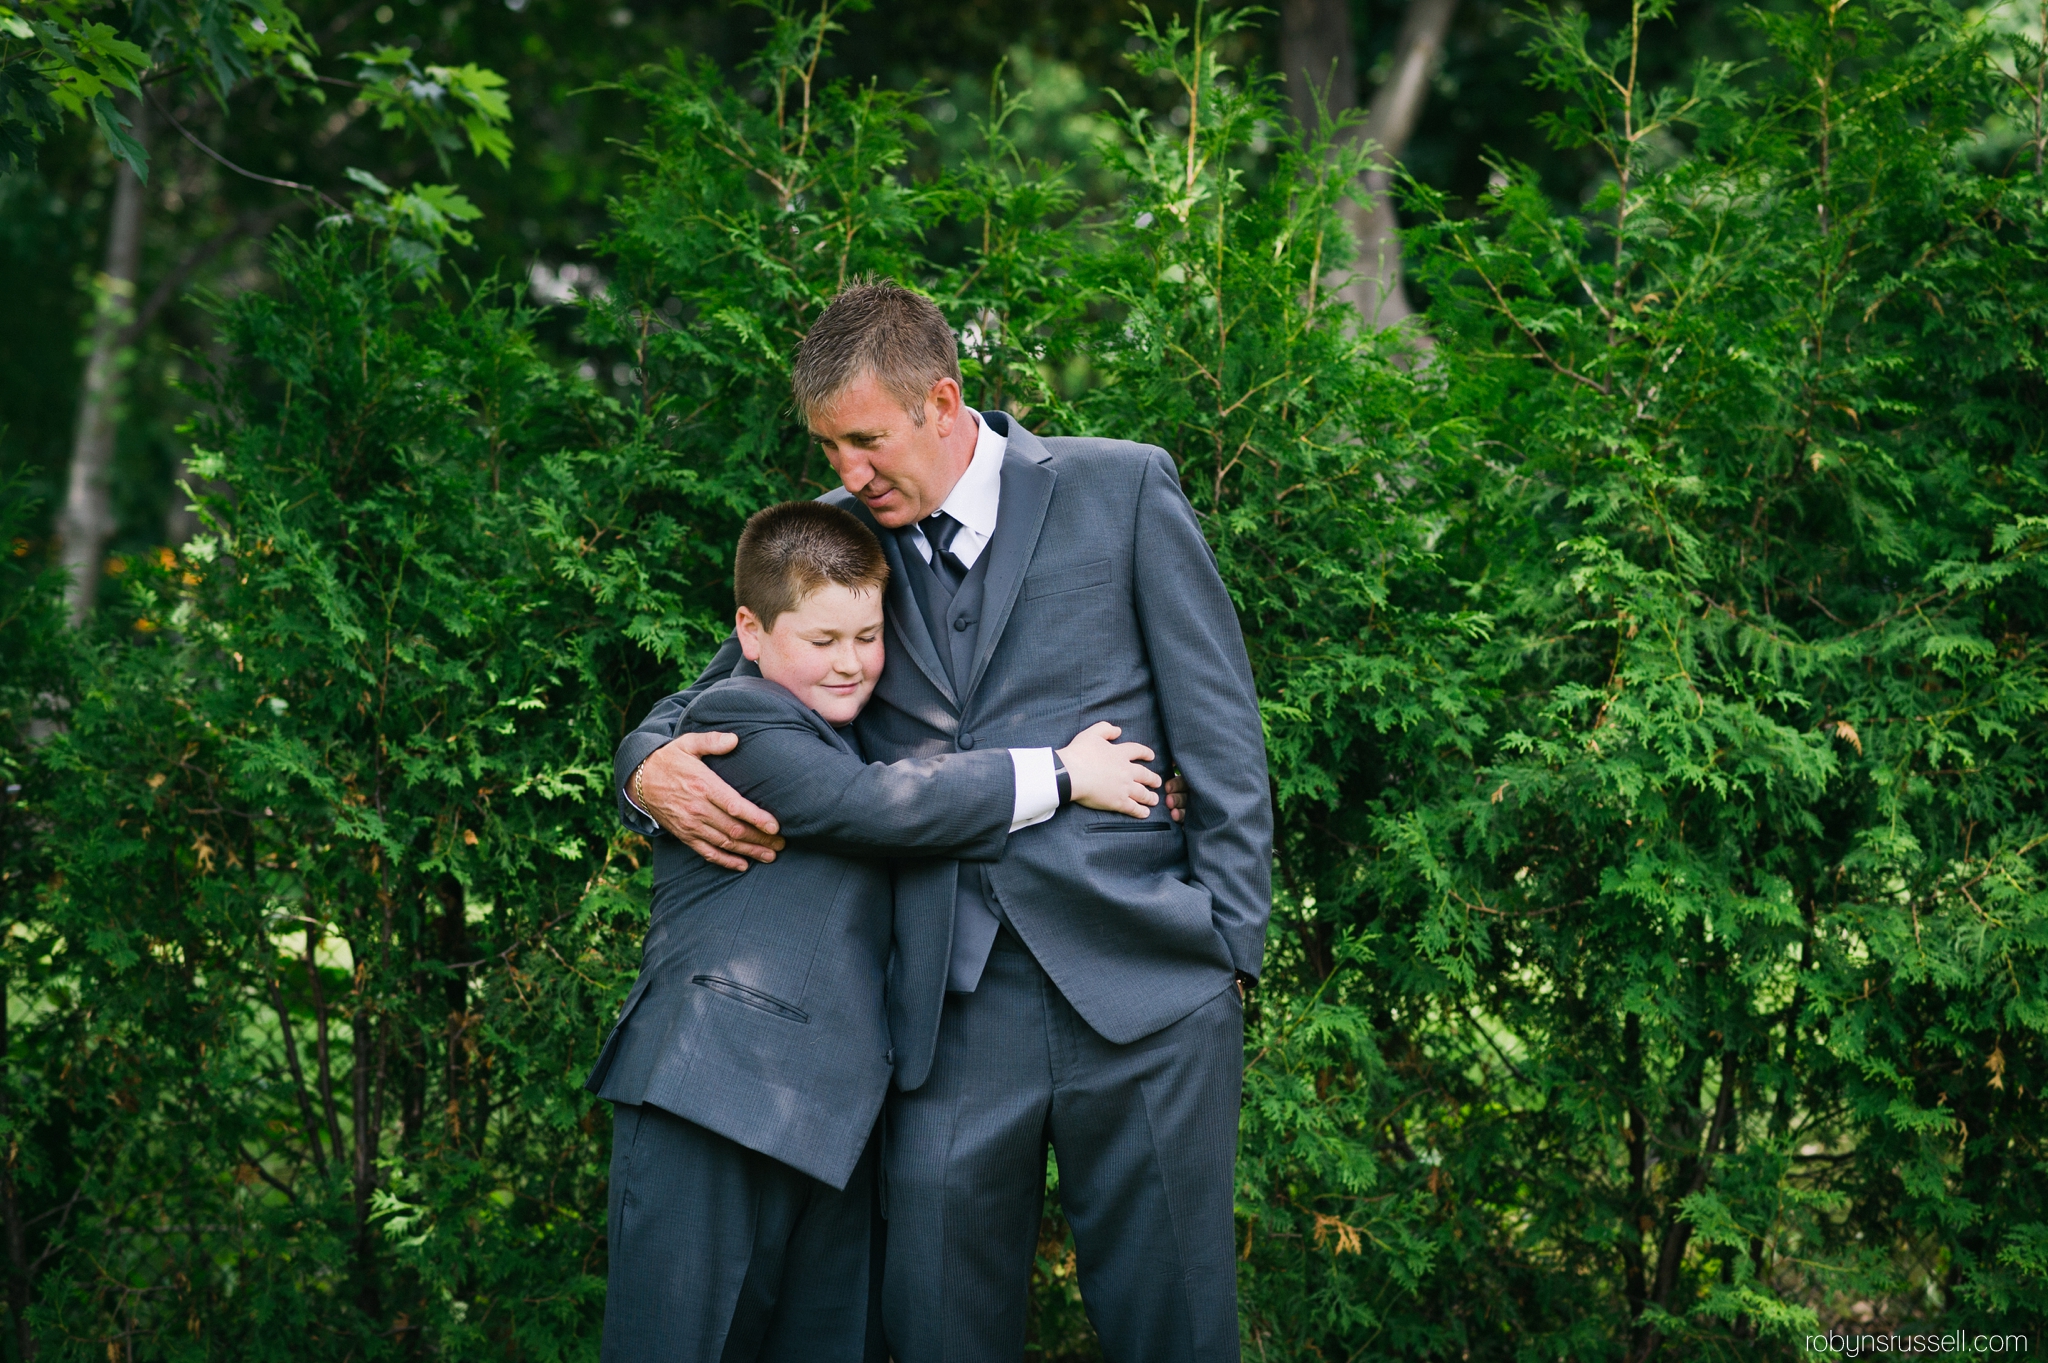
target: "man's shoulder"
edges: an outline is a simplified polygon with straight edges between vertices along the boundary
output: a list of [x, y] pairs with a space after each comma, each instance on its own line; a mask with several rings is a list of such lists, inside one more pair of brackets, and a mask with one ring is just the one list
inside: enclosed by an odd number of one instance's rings
[[1037, 436], [1055, 464], [1121, 467], [1140, 465], [1165, 456], [1165, 450], [1149, 443], [1104, 437], [1083, 435], [1079, 436]]
[[1173, 462], [1163, 448], [1141, 442], [1089, 435], [1071, 436], [1045, 435], [1034, 431], [1009, 413], [997, 410], [982, 413], [1009, 442], [1010, 453], [1065, 471], [1140, 474], [1150, 464], [1163, 462], [1170, 470]]
[[1048, 457], [1044, 462], [1060, 475], [1122, 483], [1135, 483], [1143, 480], [1148, 470], [1156, 470], [1177, 478], [1175, 466], [1169, 454], [1159, 446], [1136, 441], [1090, 436], [1054, 436], [1037, 438]]

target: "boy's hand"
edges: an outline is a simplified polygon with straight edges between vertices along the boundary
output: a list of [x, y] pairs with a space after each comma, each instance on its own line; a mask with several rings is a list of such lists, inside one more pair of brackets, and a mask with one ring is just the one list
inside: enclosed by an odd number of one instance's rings
[[1160, 798], [1155, 792], [1163, 778], [1140, 764], [1155, 757], [1151, 749], [1139, 743], [1114, 743], [1122, 729], [1105, 721], [1088, 727], [1058, 754], [1069, 774], [1073, 801], [1090, 808], [1144, 818]]
[[1170, 817], [1175, 821], [1180, 823], [1184, 818], [1187, 801], [1187, 785], [1184, 777], [1177, 772], [1167, 779], [1164, 788], [1165, 801]]
[[627, 784], [632, 800], [664, 829], [708, 861], [730, 870], [745, 871], [749, 860], [772, 862], [785, 844], [774, 816], [747, 800], [699, 760], [704, 756], [728, 753], [738, 744], [735, 735], [722, 733], [692, 733], [679, 736], [646, 758]]

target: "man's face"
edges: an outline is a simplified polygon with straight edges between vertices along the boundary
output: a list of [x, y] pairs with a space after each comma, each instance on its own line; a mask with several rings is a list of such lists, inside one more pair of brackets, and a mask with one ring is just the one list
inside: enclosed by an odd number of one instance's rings
[[847, 490], [862, 501], [879, 524], [893, 529], [910, 525], [938, 510], [972, 460], [973, 442], [952, 439], [966, 417], [958, 384], [949, 377], [936, 382], [925, 402], [923, 425], [915, 424], [910, 413], [869, 373], [849, 384], [825, 408], [812, 414], [811, 433]]
[[753, 611], [742, 605], [736, 612], [736, 630], [744, 655], [758, 665], [763, 677], [782, 686], [834, 726], [851, 722], [869, 700], [885, 664], [882, 593], [828, 583], [812, 591], [797, 606], [775, 617], [772, 628], [765, 628]]

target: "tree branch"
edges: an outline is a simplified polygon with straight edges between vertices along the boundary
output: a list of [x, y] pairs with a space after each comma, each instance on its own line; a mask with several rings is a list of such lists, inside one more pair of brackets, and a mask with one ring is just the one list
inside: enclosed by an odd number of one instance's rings
[[333, 1090], [330, 1045], [324, 994], [316, 961], [316, 952], [320, 934], [318, 926], [309, 924], [306, 933], [305, 962], [315, 1014], [316, 1028], [316, 1054], [318, 1069], [318, 1084], [332, 1150], [336, 1162], [345, 1160], [347, 1147], [343, 1144]]
[[[1737, 1073], [1737, 1057], [1731, 1052], [1722, 1057], [1720, 1088], [1706, 1138], [1685, 1186], [1671, 1202], [1671, 1223], [1663, 1239], [1650, 1300], [1661, 1309], [1668, 1309], [1694, 1226], [1680, 1215], [1678, 1203], [1704, 1189], [1717, 1151], [1732, 1123]], [[1662, 1341], [1662, 1332], [1653, 1327], [1644, 1329], [1630, 1363], [1645, 1363], [1655, 1354]]]
[[292, 1078], [294, 1091], [316, 1167], [324, 1174], [327, 1167], [327, 1160], [320, 1141], [318, 1126], [307, 1090], [291, 1021], [278, 981], [274, 977], [270, 983], [271, 998], [279, 1019], [287, 1065]]
[[155, 94], [145, 86], [144, 94], [151, 106], [183, 137], [206, 156], [232, 172], [252, 180], [291, 190], [310, 193], [339, 211], [346, 211], [345, 206], [313, 185], [264, 175], [249, 170], [234, 163], [202, 141], [186, 128], [156, 98]]
[[261, 1179], [283, 1193], [295, 1204], [298, 1200], [296, 1194], [291, 1187], [278, 1179], [263, 1168], [260, 1158], [251, 1156], [245, 1149], [237, 1145], [236, 1149], [244, 1161], [255, 1173]]

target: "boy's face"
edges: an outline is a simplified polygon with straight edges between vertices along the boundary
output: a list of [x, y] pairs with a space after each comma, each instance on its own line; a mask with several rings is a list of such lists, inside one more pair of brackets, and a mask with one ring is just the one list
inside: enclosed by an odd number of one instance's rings
[[852, 722], [870, 698], [884, 665], [883, 593], [827, 583], [803, 598], [796, 607], [777, 616], [769, 630], [749, 608], [740, 606], [736, 615], [736, 630], [745, 657], [756, 663], [764, 677], [785, 688], [834, 726]]

